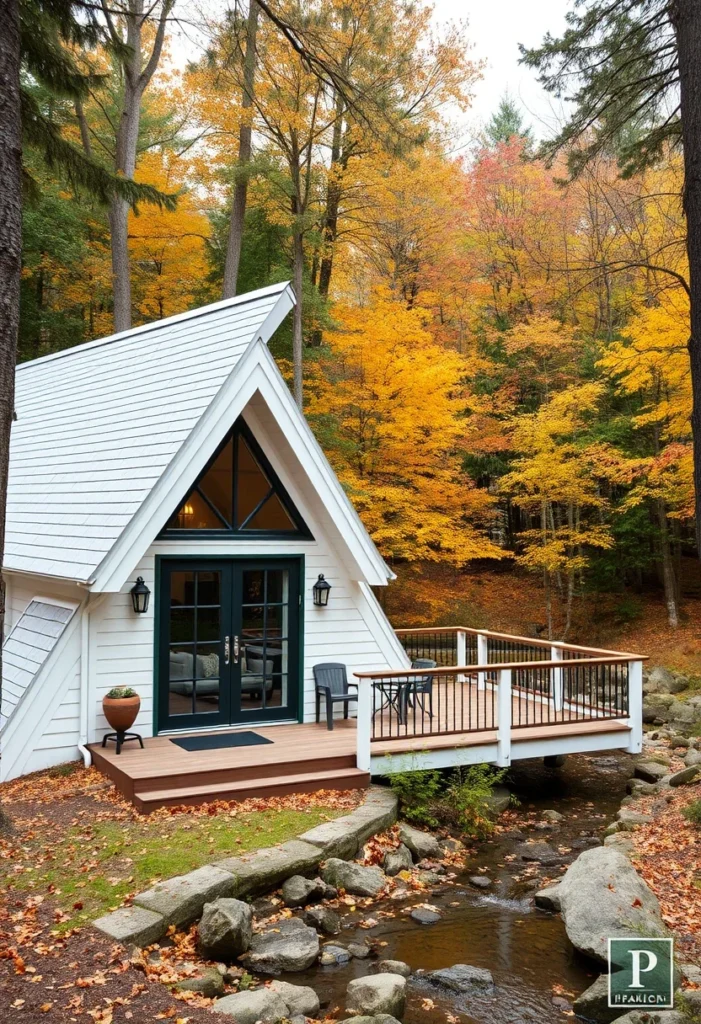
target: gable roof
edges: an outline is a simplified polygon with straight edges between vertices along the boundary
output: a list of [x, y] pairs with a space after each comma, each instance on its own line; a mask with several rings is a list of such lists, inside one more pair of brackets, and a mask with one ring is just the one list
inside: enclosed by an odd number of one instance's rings
[[8, 569], [88, 582], [249, 346], [260, 336], [266, 342], [295, 302], [289, 284], [283, 283], [18, 365], [15, 404], [17, 418], [12, 427], [4, 567]]
[[295, 455], [306, 461], [315, 487], [327, 493], [353, 544], [353, 556], [369, 584], [383, 583], [393, 578], [320, 450], [267, 349], [267, 341], [295, 302], [290, 285], [283, 283], [18, 366], [15, 421], [12, 434], [5, 560], [7, 570], [71, 579], [107, 591], [118, 590], [260, 384], [287, 424], [287, 436], [296, 435]]

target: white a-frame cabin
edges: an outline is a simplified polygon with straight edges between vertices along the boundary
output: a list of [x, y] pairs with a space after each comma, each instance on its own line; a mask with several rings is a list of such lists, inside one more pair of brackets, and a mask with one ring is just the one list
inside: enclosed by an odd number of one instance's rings
[[[280, 284], [22, 364], [17, 371], [4, 568], [7, 591], [0, 739], [0, 781], [76, 759], [94, 760], [140, 808], [257, 793], [366, 784], [370, 773], [396, 768], [403, 753], [435, 766], [612, 747], [639, 744], [639, 658], [457, 628], [394, 633], [371, 590], [393, 579], [294, 402], [266, 344], [295, 303], [290, 285]], [[142, 699], [134, 728], [146, 743], [99, 746], [108, 728], [101, 699], [118, 685], [132, 687]], [[313, 670], [324, 663], [343, 664], [353, 697], [327, 725]], [[214, 745], [198, 752], [182, 748], [178, 737], [240, 734], [242, 725], [258, 745]], [[150, 593], [146, 611], [132, 592], [140, 579]], [[313, 591], [321, 575], [330, 585], [325, 605]], [[411, 658], [429, 658], [410, 675]], [[500, 662], [499, 671], [478, 671], [488, 662]]]

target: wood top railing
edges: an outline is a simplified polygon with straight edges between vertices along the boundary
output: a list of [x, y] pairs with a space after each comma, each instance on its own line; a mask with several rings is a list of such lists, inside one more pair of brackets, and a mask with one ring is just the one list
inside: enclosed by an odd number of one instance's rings
[[358, 672], [358, 765], [370, 765], [372, 743], [471, 733], [495, 734], [499, 752], [497, 764], [510, 764], [511, 738], [520, 729], [616, 719], [631, 730], [631, 750], [638, 749], [642, 733], [642, 664], [645, 658], [641, 655], [463, 627], [426, 628], [396, 630], [410, 660], [431, 659], [436, 667], [401, 668]]

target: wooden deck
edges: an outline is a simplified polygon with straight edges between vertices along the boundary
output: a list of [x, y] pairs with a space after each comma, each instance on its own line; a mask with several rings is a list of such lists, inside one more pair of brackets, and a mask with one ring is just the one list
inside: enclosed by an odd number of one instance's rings
[[119, 792], [144, 812], [160, 807], [184, 804], [194, 805], [218, 799], [232, 800], [332, 789], [365, 788], [369, 783], [369, 774], [358, 770], [356, 764], [355, 721], [340, 721], [332, 733], [323, 724], [295, 724], [245, 728], [272, 740], [269, 744], [214, 749], [188, 752], [173, 742], [174, 736], [160, 736], [144, 739], [144, 750], [129, 742], [118, 757], [113, 743], [104, 748], [96, 744], [89, 745], [94, 764], [114, 782]]
[[[94, 764], [114, 781], [119, 791], [141, 811], [182, 804], [198, 804], [217, 799], [231, 800], [330, 789], [364, 788], [370, 781], [370, 773], [357, 769], [356, 720], [336, 720], [334, 731], [328, 731], [324, 723], [245, 726], [272, 741], [268, 744], [188, 752], [173, 742], [174, 736], [146, 737], [143, 750], [129, 742], [117, 757], [114, 745], [90, 745]], [[418, 708], [410, 709], [405, 725], [399, 726], [395, 709], [387, 707], [375, 716], [375, 736], [371, 744], [373, 771], [382, 771], [381, 758], [405, 753], [462, 751], [463, 760], [470, 747], [479, 747], [481, 752], [498, 743], [492, 687], [481, 689], [468, 681], [460, 686], [447, 687], [439, 683], [434, 690], [434, 719]], [[543, 742], [549, 750], [553, 740], [567, 741], [575, 737], [601, 737], [602, 747], [626, 746], [629, 730], [620, 720], [586, 717], [548, 723], [549, 706], [514, 693], [512, 704], [512, 723], [521, 722], [524, 727], [511, 729], [514, 757], [518, 757], [519, 743], [531, 750], [533, 741]], [[562, 718], [587, 715], [587, 709], [574, 707], [561, 712]]]

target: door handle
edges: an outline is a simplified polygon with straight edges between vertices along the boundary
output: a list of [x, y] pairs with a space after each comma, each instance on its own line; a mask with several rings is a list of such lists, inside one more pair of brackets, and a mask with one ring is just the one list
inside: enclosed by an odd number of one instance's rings
[[225, 665], [229, 665], [230, 661], [230, 638], [227, 634], [224, 639], [224, 661]]
[[234, 664], [238, 664], [239, 662], [240, 649], [239, 642], [239, 636], [234, 636], [233, 648]]

